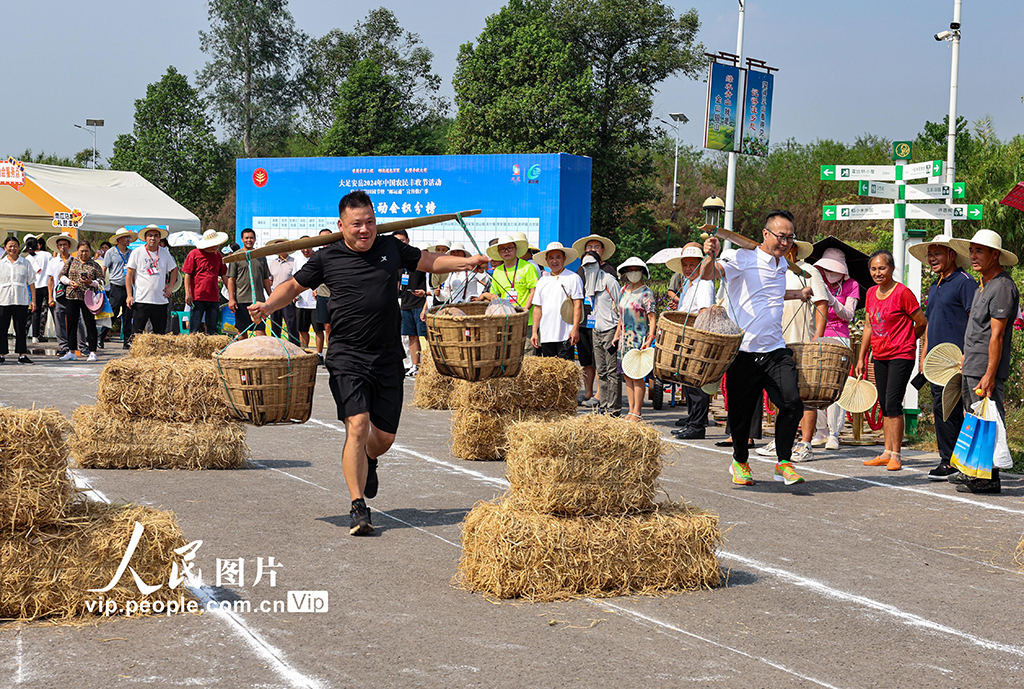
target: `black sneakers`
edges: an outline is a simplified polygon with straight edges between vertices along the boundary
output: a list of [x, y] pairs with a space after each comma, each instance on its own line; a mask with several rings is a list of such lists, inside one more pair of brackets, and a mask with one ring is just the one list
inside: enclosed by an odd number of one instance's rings
[[690, 440], [697, 439], [706, 439], [706, 430], [703, 428], [698, 428], [687, 427], [672, 431], [672, 434], [679, 439], [686, 439]]
[[1000, 494], [1001, 488], [998, 469], [993, 469], [991, 479], [977, 478], [969, 478], [968, 476], [966, 481], [957, 485], [956, 490], [963, 493], [982, 494]]
[[364, 499], [358, 499], [353, 501], [350, 513], [350, 535], [357, 536], [370, 534], [373, 530], [371, 521], [370, 510], [366, 505]]
[[378, 481], [377, 472], [378, 460], [367, 456], [368, 470], [364, 493], [365, 498], [374, 498], [378, 492]]
[[946, 477], [946, 480], [951, 483], [958, 485], [967, 483], [971, 478], [959, 471], [955, 472]]
[[959, 472], [958, 470], [947, 463], [940, 463], [937, 467], [931, 470], [927, 475], [930, 480], [939, 481], [948, 480], [948, 477]]

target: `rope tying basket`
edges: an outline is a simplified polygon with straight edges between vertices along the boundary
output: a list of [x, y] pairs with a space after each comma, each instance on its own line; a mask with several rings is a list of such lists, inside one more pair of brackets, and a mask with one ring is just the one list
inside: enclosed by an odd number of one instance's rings
[[[488, 304], [484, 302], [468, 302], [434, 307], [428, 311], [426, 319], [429, 346], [437, 371], [443, 375], [473, 382], [502, 377], [514, 377], [519, 373], [523, 358], [527, 332], [528, 313], [518, 306], [514, 314], [485, 316]], [[460, 309], [465, 315], [444, 315], [438, 312], [449, 307]]]
[[792, 351], [798, 374], [798, 383], [800, 395], [805, 407], [820, 409], [826, 408], [838, 399], [845, 385], [854, 357], [853, 350], [846, 346], [834, 343], [816, 342], [796, 343], [787, 345]]
[[302, 423], [310, 419], [318, 359], [316, 354], [308, 354], [238, 358], [218, 352], [213, 357], [228, 402], [229, 414], [233, 417], [257, 426], [273, 424]]
[[735, 357], [743, 338], [742, 333], [732, 335], [703, 331], [693, 327], [694, 315], [673, 311], [668, 311], [661, 314], [658, 319], [655, 346], [654, 374], [660, 380], [680, 383], [693, 387], [701, 387], [707, 383], [719, 380], [726, 371]]

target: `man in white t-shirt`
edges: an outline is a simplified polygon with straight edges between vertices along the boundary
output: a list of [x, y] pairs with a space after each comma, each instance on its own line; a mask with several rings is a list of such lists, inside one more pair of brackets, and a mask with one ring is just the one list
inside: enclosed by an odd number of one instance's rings
[[167, 231], [154, 225], [149, 225], [140, 232], [146, 243], [132, 251], [125, 272], [125, 282], [128, 307], [132, 309], [133, 335], [145, 332], [146, 322], [151, 323], [154, 334], [167, 334], [169, 298], [178, 273], [177, 263], [168, 250], [159, 245], [160, 239], [167, 237]]
[[[782, 306], [786, 299], [811, 299], [811, 286], [798, 290], [787, 290], [785, 273], [789, 268], [787, 256], [795, 247], [796, 235], [792, 214], [785, 210], [769, 212], [762, 233], [762, 243], [753, 249], [738, 249], [734, 260], [724, 264], [716, 262], [707, 264], [701, 275], [703, 279], [721, 278], [726, 280], [731, 306], [730, 314], [744, 333], [740, 349], [725, 376], [729, 406], [728, 414], [732, 435], [734, 460], [730, 469], [735, 485], [753, 485], [748, 459], [749, 455], [748, 438], [751, 419], [764, 391], [779, 410], [775, 426], [777, 461], [774, 479], [790, 486], [805, 481], [795, 472], [791, 460], [794, 440], [803, 412], [794, 360], [783, 338]], [[719, 238], [712, 236], [705, 241], [704, 250], [716, 257], [720, 250]]]
[[[314, 289], [308, 289], [300, 293], [295, 302], [296, 314], [295, 319], [298, 338], [301, 346], [305, 348], [309, 346], [309, 330], [315, 324], [316, 294]], [[300, 270], [314, 253], [314, 248], [306, 248], [301, 250], [300, 255], [295, 258], [294, 271]], [[322, 325], [316, 332], [317, 339], [322, 341]], [[304, 236], [299, 239], [309, 238]]]
[[[694, 241], [684, 245], [681, 255], [666, 262], [667, 267], [682, 278], [678, 292], [678, 311], [696, 315], [713, 305], [715, 301], [715, 288], [712, 280], [702, 280], [696, 273], [705, 256], [700, 245]], [[677, 419], [676, 426], [682, 427], [672, 432], [681, 439], [706, 439], [706, 429], [710, 407], [710, 395], [699, 387], [682, 386], [687, 405], [688, 417]]]
[[[580, 326], [583, 309], [583, 282], [577, 274], [565, 270], [565, 264], [576, 260], [577, 255], [574, 249], [565, 247], [558, 241], [549, 243], [545, 251], [537, 253], [535, 257], [539, 264], [549, 269], [551, 273], [543, 273], [536, 285], [533, 302], [533, 332], [530, 343], [539, 350], [539, 356], [559, 357], [570, 361], [574, 360], [574, 347], [579, 342]], [[563, 304], [568, 301], [571, 305], [571, 324], [563, 318]]]
[[[297, 345], [301, 343], [297, 335], [298, 328], [297, 323], [296, 304], [293, 302], [272, 314], [270, 319], [272, 332], [275, 337], [280, 337], [282, 329], [282, 322], [287, 325], [289, 341]], [[287, 282], [294, 274], [296, 270], [296, 261], [288, 252], [278, 254], [276, 257], [268, 257], [267, 262], [270, 274], [272, 289]], [[279, 238], [266, 242], [268, 246], [289, 241], [284, 238]]]

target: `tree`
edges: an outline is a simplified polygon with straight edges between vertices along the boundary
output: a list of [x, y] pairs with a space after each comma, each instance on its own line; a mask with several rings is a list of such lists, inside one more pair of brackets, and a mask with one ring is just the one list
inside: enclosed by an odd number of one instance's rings
[[207, 119], [204, 101], [183, 75], [170, 66], [161, 80], [147, 86], [145, 98], [136, 100], [133, 133], [119, 135], [114, 143], [114, 156], [109, 160], [113, 169], [135, 171], [201, 218], [205, 224], [215, 216], [224, 199], [231, 181], [230, 162], [225, 146], [217, 142], [212, 125]]
[[386, 8], [379, 8], [369, 12], [364, 20], [356, 24], [352, 33], [336, 29], [322, 37], [311, 41], [304, 52], [299, 79], [301, 113], [300, 126], [305, 136], [314, 144], [319, 143], [320, 137], [335, 123], [339, 97], [344, 83], [351, 78], [353, 69], [364, 60], [374, 60], [398, 96], [395, 106], [402, 109], [410, 126], [433, 126], [448, 113], [448, 103], [438, 95], [441, 79], [432, 70], [433, 53], [422, 44], [419, 35], [403, 30], [394, 14]]
[[198, 74], [198, 84], [208, 94], [221, 121], [231, 135], [241, 139], [244, 156], [251, 157], [266, 153], [287, 136], [296, 100], [294, 74], [301, 49], [306, 40], [305, 35], [296, 29], [286, 0], [210, 0], [208, 10], [210, 32], [199, 31], [201, 48], [211, 59]]
[[70, 167], [86, 167], [78, 160], [78, 156], [73, 158], [61, 157], [56, 154], [51, 154], [41, 150], [38, 154], [34, 154], [31, 149], [26, 149], [17, 159], [23, 162]]

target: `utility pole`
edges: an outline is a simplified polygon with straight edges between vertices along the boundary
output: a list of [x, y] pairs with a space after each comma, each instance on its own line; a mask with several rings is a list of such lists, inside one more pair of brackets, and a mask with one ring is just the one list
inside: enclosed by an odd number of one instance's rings
[[[946, 37], [940, 38], [941, 34], [936, 35], [937, 40], [948, 40], [952, 45], [949, 120], [947, 151], [946, 182], [951, 188], [955, 180], [955, 145], [957, 110], [958, 82], [958, 73], [960, 42], [961, 10], [961, 0], [954, 0], [954, 11], [952, 23]], [[952, 238], [952, 219], [946, 219], [944, 223], [944, 235]], [[953, 200], [952, 197], [946, 199], [946, 205], [953, 205]]]
[[[725, 205], [725, 212], [724, 229], [732, 231], [733, 227], [737, 168], [738, 153], [734, 150], [728, 153], [728, 172]], [[739, 8], [739, 15], [736, 52], [738, 65], [743, 66], [743, 51], [745, 8], [746, 0], [738, 0]], [[741, 83], [737, 92], [743, 99], [745, 92], [745, 83]], [[724, 243], [723, 249], [731, 248], [732, 244], [729, 240]], [[740, 129], [740, 134], [737, 142], [742, 142], [742, 130]], [[742, 69], [739, 74], [744, 75], [745, 73]], [[745, 82], [742, 76], [741, 81]]]

